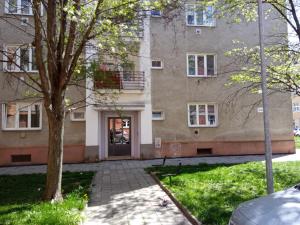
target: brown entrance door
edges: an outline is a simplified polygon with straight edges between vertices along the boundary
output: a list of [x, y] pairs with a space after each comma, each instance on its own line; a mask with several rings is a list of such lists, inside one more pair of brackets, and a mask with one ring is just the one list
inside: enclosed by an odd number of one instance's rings
[[131, 154], [131, 119], [129, 118], [108, 118], [108, 156], [130, 156]]

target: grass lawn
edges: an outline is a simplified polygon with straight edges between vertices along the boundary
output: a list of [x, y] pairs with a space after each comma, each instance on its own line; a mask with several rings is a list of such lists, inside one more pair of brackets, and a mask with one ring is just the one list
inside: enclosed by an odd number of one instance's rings
[[295, 137], [295, 144], [297, 149], [300, 149], [300, 137]]
[[[172, 185], [170, 186], [168, 178], [158, 175], [159, 178], [184, 206], [195, 216], [202, 222], [207, 225], [227, 225], [232, 212], [237, 206], [240, 203], [266, 194], [265, 171], [264, 163], [255, 163], [251, 163], [231, 165], [211, 165], [201, 164], [197, 166], [183, 166], [181, 174], [172, 178]], [[283, 162], [278, 163], [273, 163], [274, 173], [274, 183], [276, 191], [292, 186], [300, 182], [300, 162]], [[156, 169], [152, 168], [149, 170], [158, 170], [160, 174], [176, 172], [176, 167], [161, 167]]]
[[64, 196], [64, 201], [61, 203], [50, 204], [52, 203], [41, 202], [41, 197], [43, 193], [46, 177], [44, 174], [18, 175], [12, 176], [0, 176], [0, 224], [7, 225], [55, 225], [77, 225], [81, 219], [80, 211], [85, 207], [87, 200], [88, 189], [94, 174], [93, 172], [72, 173], [68, 172], [63, 173], [62, 187]]

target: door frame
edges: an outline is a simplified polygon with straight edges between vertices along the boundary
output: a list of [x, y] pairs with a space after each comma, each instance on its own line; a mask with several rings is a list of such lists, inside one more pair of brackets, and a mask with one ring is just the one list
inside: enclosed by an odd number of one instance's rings
[[[109, 158], [108, 153], [108, 132], [108, 118], [120, 118], [120, 116], [115, 113], [111, 113], [113, 114], [108, 114], [104, 115], [104, 140], [105, 154], [105, 158], [107, 159]], [[125, 113], [124, 118], [130, 118], [131, 122], [131, 141], [130, 146], [131, 150], [130, 157], [134, 158], [134, 144], [132, 143], [135, 143], [137, 137], [134, 135], [136, 131], [135, 130], [135, 125], [134, 125], [136, 121], [134, 120], [134, 116], [130, 114]], [[124, 157], [126, 157], [125, 155]]]

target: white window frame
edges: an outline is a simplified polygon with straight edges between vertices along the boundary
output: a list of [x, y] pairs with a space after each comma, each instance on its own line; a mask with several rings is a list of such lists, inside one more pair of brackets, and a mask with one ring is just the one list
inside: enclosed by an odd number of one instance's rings
[[[187, 107], [188, 125], [190, 127], [217, 127], [218, 125], [218, 105], [215, 103], [203, 103], [196, 102], [192, 103], [188, 103]], [[215, 123], [214, 125], [209, 125], [208, 116], [208, 105], [214, 105]], [[206, 124], [204, 125], [200, 125], [199, 122], [199, 105], [205, 105], [205, 112]], [[190, 106], [195, 106], [196, 104], [196, 119], [197, 123], [196, 125], [192, 125], [190, 122]]]
[[[5, 45], [3, 46], [4, 52], [7, 52], [7, 49], [10, 48], [17, 48], [16, 55], [16, 69], [14, 70], [8, 70], [7, 67], [7, 59], [8, 61], [7, 55], [3, 54], [3, 70], [6, 72], [23, 72], [25, 71], [20, 68], [21, 64], [21, 57], [20, 59], [22, 45]], [[37, 70], [32, 70], [32, 61], [33, 63], [32, 57], [32, 53], [33, 47], [30, 45], [28, 45], [29, 55], [29, 59], [28, 70], [25, 72], [32, 72], [36, 73], [39, 71]]]
[[[72, 110], [70, 115], [71, 121], [76, 121], [74, 122], [79, 121], [86, 121], [86, 112], [82, 110], [83, 111], [78, 110], [74, 110], [73, 112]], [[74, 113], [84, 113], [84, 118], [79, 119], [74, 117]]]
[[33, 14], [31, 3], [29, 7], [29, 12], [28, 14], [22, 13], [21, 4], [21, 0], [17, 0], [17, 11], [16, 13], [12, 12], [9, 12], [9, 0], [5, 0], [5, 13], [8, 14], [14, 14], [23, 15], [32, 16]]
[[[165, 115], [164, 111], [160, 110], [153, 110], [152, 113], [152, 120], [157, 120], [155, 121], [159, 120], [157, 121], [164, 120], [165, 119]], [[161, 117], [157, 118], [155, 118], [153, 117], [153, 113], [161, 113]]]
[[[201, 4], [186, 4], [185, 7], [185, 14], [186, 26], [195, 27], [215, 27], [216, 25], [216, 19], [213, 15], [213, 22], [211, 23], [205, 23], [201, 25], [202, 24], [197, 24], [197, 15], [195, 10], [196, 6], [201, 6]], [[193, 10], [194, 16], [194, 22], [193, 24], [189, 24], [188, 21], [188, 17], [189, 13], [188, 9], [189, 7], [193, 7], [195, 9]], [[203, 12], [203, 21], [206, 21], [206, 13], [207, 9], [204, 9]], [[208, 7], [212, 7], [212, 8], [214, 12], [214, 8], [213, 6], [206, 6], [206, 8]]]
[[[216, 77], [217, 75], [217, 55], [213, 53], [201, 53], [203, 54], [195, 53], [187, 53], [186, 57], [186, 61], [187, 75], [189, 77]], [[204, 58], [204, 75], [200, 75], [194, 74], [196, 75], [190, 75], [189, 72], [189, 56], [194, 56], [195, 58], [195, 70], [196, 74], [198, 71], [198, 62], [197, 57], [199, 56], [203, 56]], [[208, 54], [210, 57], [210, 55], [214, 56], [214, 74], [212, 75], [207, 75], [207, 58]]]
[[[13, 128], [8, 128], [6, 127], [7, 113], [7, 103], [2, 104], [2, 130], [7, 131], [13, 131], [32, 130], [41, 130], [42, 128], [42, 113], [43, 109], [42, 108], [42, 104], [40, 103], [17, 102], [16, 105], [16, 110], [15, 127]], [[28, 125], [31, 127], [24, 128], [20, 128], [19, 125], [19, 106], [22, 104], [26, 104], [28, 108]], [[39, 127], [36, 127], [32, 128], [31, 125], [31, 106], [33, 105], [39, 105], [40, 109]]]
[[[33, 16], [33, 14], [32, 5], [29, 6], [29, 12], [28, 14], [22, 13], [21, 4], [21, 0], [17, 0], [17, 11], [16, 13], [12, 12], [9, 12], [9, 1], [7, 0], [5, 0], [5, 7], [4, 12], [7, 14], [21, 15], [28, 16]], [[41, 16], [43, 16], [43, 7], [41, 3]]]
[[[163, 69], [164, 65], [162, 60], [160, 59], [152, 59], [151, 62], [151, 69], [157, 69], [159, 70]], [[160, 61], [161, 65], [160, 67], [153, 67], [153, 63], [152, 65], [153, 61]]]
[[298, 103], [293, 103], [293, 112], [300, 112], [300, 104]]

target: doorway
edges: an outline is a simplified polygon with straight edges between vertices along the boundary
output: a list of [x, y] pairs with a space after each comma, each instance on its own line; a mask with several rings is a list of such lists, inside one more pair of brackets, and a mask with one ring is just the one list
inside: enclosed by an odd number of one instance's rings
[[122, 118], [118, 117], [110, 117], [112, 118], [108, 118], [108, 156], [131, 156], [131, 118], [129, 117]]

